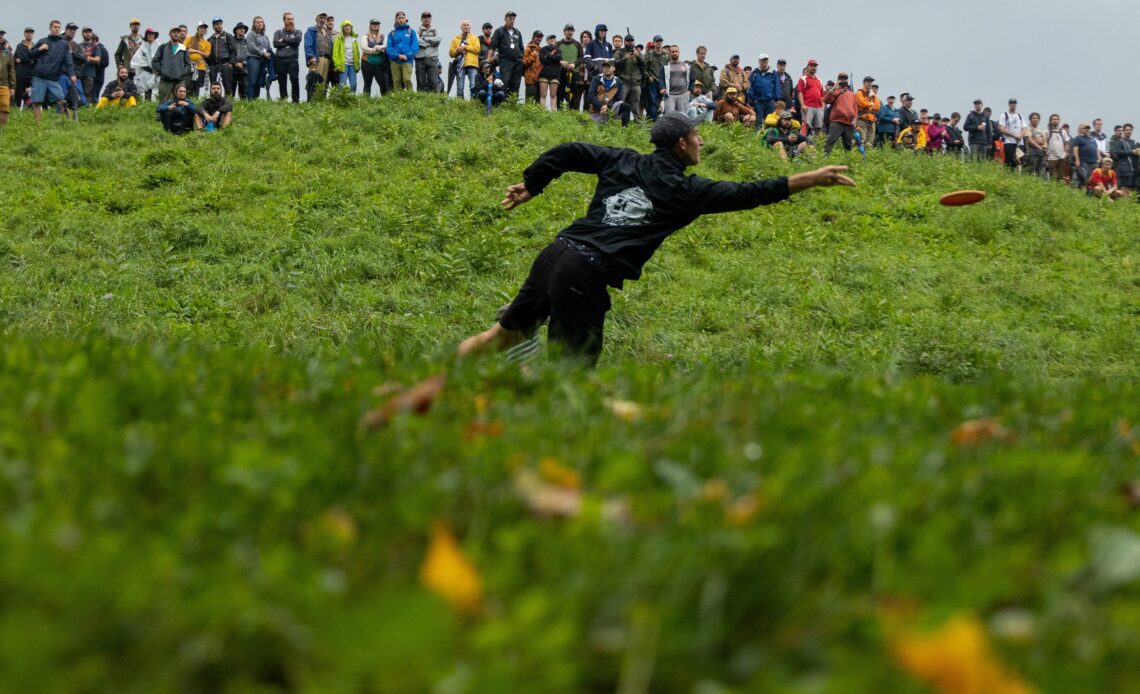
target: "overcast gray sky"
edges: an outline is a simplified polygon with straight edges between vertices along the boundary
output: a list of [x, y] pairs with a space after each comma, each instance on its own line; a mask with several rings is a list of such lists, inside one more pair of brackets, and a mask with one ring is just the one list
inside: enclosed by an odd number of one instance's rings
[[422, 9], [431, 9], [435, 21], [449, 36], [463, 18], [499, 25], [507, 9], [518, 12], [518, 26], [527, 37], [535, 29], [558, 34], [567, 21], [580, 31], [605, 21], [612, 31], [629, 27], [640, 43], [658, 33], [690, 58], [697, 44], [708, 45], [710, 62], [722, 66], [731, 54], [739, 52], [744, 63], [754, 65], [760, 52], [788, 59], [789, 71], [796, 75], [810, 57], [820, 61], [820, 77], [833, 78], [838, 71], [848, 71], [856, 81], [868, 73], [876, 77], [885, 95], [909, 91], [916, 95], [916, 106], [944, 113], [968, 111], [977, 96], [1000, 112], [1012, 95], [1018, 97], [1021, 111], [1057, 112], [1072, 125], [1101, 116], [1108, 130], [1113, 124], [1140, 120], [1140, 90], [1135, 89], [1140, 2], [1136, 0], [1101, 1], [1041, 0], [1014, 3], [1009, 0], [979, 3], [976, 11], [965, 10], [971, 3], [826, 0], [783, 4], [746, 0], [704, 4], [690, 0], [657, 0], [651, 3], [579, 0], [563, 3], [527, 3], [501, 4], [467, 0], [444, 0], [401, 5], [348, 0], [290, 3], [274, 0], [194, 3], [196, 15], [186, 14], [190, 3], [42, 0], [6, 3], [0, 21], [11, 42], [19, 41], [24, 26], [33, 26], [41, 36], [52, 18], [93, 26], [112, 53], [131, 16], [160, 30], [163, 41], [170, 26], [223, 16], [227, 29], [240, 20], [248, 24], [254, 15], [265, 16], [270, 30], [281, 27], [280, 16], [286, 8], [297, 13], [299, 26], [308, 27], [317, 12], [326, 10], [361, 26], [375, 16], [389, 30], [396, 10], [405, 10], [415, 25]]

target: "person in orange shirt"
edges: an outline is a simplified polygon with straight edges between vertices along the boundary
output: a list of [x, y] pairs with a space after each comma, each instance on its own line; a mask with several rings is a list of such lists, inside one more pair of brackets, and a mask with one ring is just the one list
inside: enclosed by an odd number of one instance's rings
[[864, 144], [868, 146], [875, 141], [877, 115], [881, 107], [881, 102], [877, 95], [877, 90], [874, 85], [874, 77], [868, 76], [864, 78], [862, 88], [855, 93], [858, 115], [856, 129], [859, 133]]
[[755, 125], [756, 121], [756, 112], [738, 98], [739, 92], [736, 87], [728, 87], [724, 98], [717, 102], [714, 117], [714, 122], [729, 124], [737, 122], [750, 126]]
[[1126, 196], [1128, 194], [1119, 188], [1117, 175], [1113, 168], [1113, 161], [1109, 156], [1102, 159], [1100, 167], [1092, 172], [1087, 185], [1088, 194], [1097, 197], [1107, 197], [1111, 202]]

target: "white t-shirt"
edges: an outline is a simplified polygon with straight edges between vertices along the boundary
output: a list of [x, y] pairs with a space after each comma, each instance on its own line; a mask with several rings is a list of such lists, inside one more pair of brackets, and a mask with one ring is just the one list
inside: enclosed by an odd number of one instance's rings
[[1004, 129], [1020, 133], [1015, 137], [1003, 134], [1003, 142], [1007, 144], [1017, 144], [1021, 142], [1020, 134], [1025, 127], [1025, 121], [1020, 113], [1013, 113], [1007, 112], [1002, 114], [1000, 123]]
[[345, 66], [354, 66], [354, 49], [357, 43], [357, 38], [352, 36], [347, 36], [344, 38], [345, 56]]

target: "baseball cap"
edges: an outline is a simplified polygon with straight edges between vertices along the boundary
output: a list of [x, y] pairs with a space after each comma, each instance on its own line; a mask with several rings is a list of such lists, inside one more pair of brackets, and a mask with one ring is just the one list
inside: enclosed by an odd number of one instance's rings
[[34, 34], [35, 29], [31, 27], [26, 27], [24, 30], [24, 32], [33, 32]]
[[155, 34], [157, 37], [160, 33], [152, 27], [147, 27], [144, 32], [144, 35], [149, 34]]
[[769, 60], [769, 58], [768, 54], [764, 53], [763, 53], [759, 55], [759, 60]]
[[973, 104], [982, 104], [983, 102], [984, 101], [980, 98], [978, 98], [973, 101]]
[[484, 22], [482, 26], [482, 28], [486, 29], [487, 28], [493, 28], [493, 25], [489, 22]]
[[517, 13], [516, 12], [512, 10], [513, 11], [509, 11], [503, 16], [508, 17], [517, 17]]
[[432, 17], [432, 13], [428, 10], [424, 10], [421, 14], [421, 18], [426, 17]]
[[141, 24], [141, 20], [137, 18], [131, 18], [129, 21], [129, 25], [140, 24]]
[[734, 94], [738, 93], [738, 89], [735, 87], [730, 87], [726, 89], [725, 93], [728, 94]]
[[209, 24], [203, 20], [204, 21], [200, 21], [197, 25], [198, 27], [202, 27], [209, 26]]
[[913, 95], [908, 92], [904, 92], [899, 96], [903, 100], [912, 100], [914, 99]]
[[786, 59], [780, 57], [777, 61], [778, 66], [779, 65], [786, 65], [787, 63]]
[[662, 36], [658, 34], [659, 35], [655, 35], [653, 39], [655, 43], [656, 42], [659, 43], [663, 41], [663, 37]]
[[817, 65], [820, 63], [814, 59], [809, 59], [809, 60], [806, 65]]
[[371, 19], [369, 23], [371, 25], [378, 25], [381, 23], [379, 19]]
[[65, 27], [65, 29], [79, 29], [78, 25], [72, 22], [69, 22]]
[[81, 33], [90, 33], [94, 30], [90, 27], [83, 27], [81, 31], [83, 32]]
[[214, 23], [223, 22], [223, 18], [219, 17], [216, 16], [212, 18], [211, 23]]
[[1011, 97], [1008, 102], [1008, 103], [1012, 103], [1014, 104], [1018, 103], [1018, 99], [1014, 98]]
[[679, 112], [671, 112], [661, 116], [652, 127], [650, 133], [650, 140], [654, 145], [666, 147], [670, 146], [696, 128], [701, 119], [691, 119], [686, 115]]
[[627, 43], [634, 42], [635, 40], [633, 35], [631, 34], [626, 34], [623, 40]]
[[864, 83], [869, 82], [875, 82], [875, 78], [871, 76], [866, 76], [862, 79]]
[[564, 27], [564, 31], [567, 30], [574, 30], [575, 28], [573, 24], [569, 23], [567, 23]]
[[532, 38], [538, 37], [542, 37], [545, 33], [541, 30], [535, 30], [532, 34]]
[[783, 119], [790, 119], [792, 116], [791, 112], [787, 110], [785, 110], [781, 112], [779, 117]]

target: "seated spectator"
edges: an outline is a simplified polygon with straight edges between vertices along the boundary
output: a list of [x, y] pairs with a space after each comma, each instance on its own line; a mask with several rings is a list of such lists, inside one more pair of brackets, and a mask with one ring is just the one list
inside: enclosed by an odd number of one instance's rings
[[897, 149], [917, 152], [925, 150], [927, 141], [925, 132], [920, 121], [915, 120], [900, 132], [895, 144]]
[[196, 128], [208, 131], [220, 130], [232, 124], [232, 104], [225, 96], [223, 92], [223, 85], [221, 81], [217, 81], [211, 84], [209, 96], [198, 105], [196, 117]]
[[740, 123], [751, 126], [756, 124], [756, 116], [754, 110], [739, 100], [739, 90], [735, 87], [730, 87], [726, 89], [724, 98], [717, 102], [713, 120], [718, 123]]
[[705, 122], [711, 122], [716, 108], [716, 102], [704, 93], [704, 86], [702, 82], [698, 80], [693, 82], [692, 93], [692, 98], [690, 99], [687, 114], [691, 119], [699, 119]]
[[161, 102], [157, 107], [156, 112], [166, 131], [178, 135], [194, 130], [198, 110], [193, 101], [187, 97], [187, 89], [185, 84], [178, 84], [169, 100]]
[[925, 149], [928, 154], [941, 153], [944, 146], [948, 140], [946, 128], [942, 125], [942, 119], [940, 113], [935, 113], [928, 123], [924, 126], [927, 141]]
[[623, 85], [620, 79], [616, 77], [614, 64], [612, 60], [607, 59], [602, 61], [602, 73], [592, 78], [587, 90], [588, 109], [591, 119], [598, 123], [607, 123], [612, 115], [619, 115], [623, 127], [628, 126], [631, 110], [630, 106], [623, 101]]
[[505, 101], [506, 95], [502, 80], [495, 77], [493, 64], [489, 62], [483, 64], [475, 82], [475, 100], [481, 103], [486, 103], [490, 92], [492, 105], [497, 106]]
[[1111, 157], [1106, 157], [1101, 160], [1100, 167], [1092, 171], [1087, 186], [1087, 191], [1089, 195], [1097, 197], [1107, 197], [1111, 202], [1126, 196], [1126, 192], [1119, 189], [1117, 175], [1113, 168], [1113, 163]]
[[120, 106], [128, 108], [136, 107], [138, 94], [135, 81], [131, 79], [129, 68], [125, 65], [118, 69], [117, 79], [106, 86], [96, 108], [102, 109], [108, 106]]
[[[775, 105], [777, 110], [765, 117], [763, 124], [767, 129], [778, 125], [780, 119], [780, 115], [783, 111], [787, 110], [791, 112], [788, 108], [786, 103], [782, 100], [777, 100]], [[791, 127], [797, 131], [801, 130], [801, 123], [793, 117], [791, 119]]]
[[[769, 114], [777, 116], [777, 122], [775, 126], [768, 128], [763, 137], [765, 143], [776, 150], [781, 159], [785, 161], [810, 149], [811, 146], [807, 139], [800, 134], [798, 124], [793, 119], [790, 111], [785, 110], [777, 114]], [[769, 119], [765, 118], [766, 124]]]

